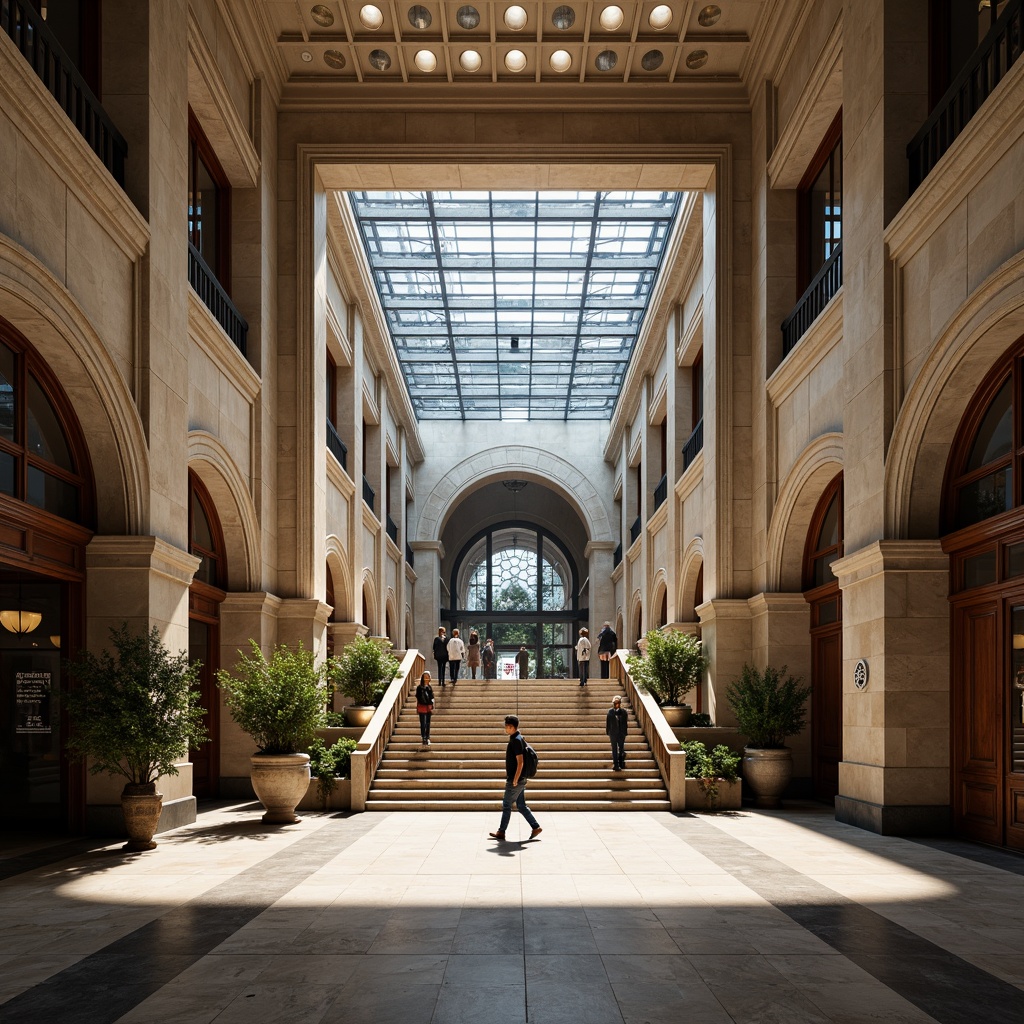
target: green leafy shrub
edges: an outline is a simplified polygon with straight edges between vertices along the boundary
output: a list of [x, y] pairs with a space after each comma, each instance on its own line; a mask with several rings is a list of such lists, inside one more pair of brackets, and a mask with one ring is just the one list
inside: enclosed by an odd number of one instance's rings
[[651, 693], [661, 705], [671, 706], [681, 704], [686, 696], [699, 682], [708, 664], [708, 659], [703, 653], [701, 641], [691, 634], [674, 631], [663, 633], [659, 630], [652, 630], [646, 634], [647, 649], [646, 656], [630, 655], [627, 659], [628, 671], [638, 687]]
[[294, 650], [283, 645], [276, 647], [268, 661], [255, 640], [250, 640], [251, 653], [240, 657], [233, 674], [225, 670], [217, 672], [218, 684], [224, 692], [226, 705], [237, 724], [255, 740], [261, 754], [292, 754], [302, 749], [324, 721], [326, 704], [330, 691], [328, 679], [329, 663], [317, 664], [313, 652], [305, 650], [301, 642]]
[[680, 744], [686, 753], [686, 777], [696, 779], [702, 791], [713, 806], [717, 805], [720, 782], [734, 783], [739, 779], [738, 769], [742, 758], [728, 747], [722, 744], [716, 745], [710, 753], [703, 742], [694, 740]]
[[691, 714], [690, 727], [702, 727], [706, 728], [713, 727], [713, 723], [710, 714], [702, 712], [694, 712]]
[[746, 663], [742, 668], [740, 677], [727, 687], [726, 696], [735, 714], [740, 731], [747, 737], [747, 745], [754, 748], [775, 749], [784, 747], [787, 736], [798, 734], [806, 724], [806, 704], [811, 692], [811, 686], [802, 685], [799, 678], [786, 675], [786, 665], [779, 669], [768, 666], [761, 671]]
[[400, 666], [398, 660], [390, 654], [391, 644], [389, 639], [357, 636], [353, 641], [345, 645], [341, 657], [332, 664], [332, 678], [337, 690], [354, 701], [359, 706], [377, 706]]
[[329, 748], [322, 739], [318, 738], [309, 745], [310, 765], [311, 776], [318, 779], [317, 791], [319, 798], [325, 806], [337, 783], [337, 778], [347, 778], [350, 773], [350, 758], [357, 745], [355, 740], [348, 738], [341, 738]]
[[325, 720], [326, 727], [342, 727], [345, 725], [344, 714], [343, 712], [330, 711], [326, 713]]
[[131, 785], [149, 785], [162, 775], [179, 775], [176, 759], [208, 738], [204, 723], [205, 710], [198, 703], [199, 662], [190, 663], [184, 650], [172, 658], [155, 626], [147, 634], [133, 634], [126, 623], [109, 629], [114, 655], [105, 649], [99, 656], [84, 650], [67, 667], [76, 684], [63, 698], [72, 725], [68, 749], [73, 756], [92, 758], [91, 772], [124, 776]]

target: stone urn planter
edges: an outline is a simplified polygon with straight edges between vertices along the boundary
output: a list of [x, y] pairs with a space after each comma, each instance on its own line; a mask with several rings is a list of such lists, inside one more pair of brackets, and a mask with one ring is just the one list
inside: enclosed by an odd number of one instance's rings
[[376, 710], [375, 706], [348, 705], [343, 709], [346, 723], [354, 727], [361, 727], [365, 728], [370, 722]]
[[309, 755], [304, 753], [287, 754], [256, 754], [251, 757], [251, 781], [257, 797], [266, 809], [261, 821], [270, 824], [292, 824], [301, 820], [295, 809], [306, 794], [310, 782]]
[[742, 774], [755, 798], [755, 806], [763, 808], [774, 808], [780, 806], [782, 795], [792, 776], [793, 771], [792, 754], [790, 748], [757, 748], [745, 747], [742, 762]]
[[156, 790], [156, 784], [151, 782], [135, 784], [130, 783], [125, 786], [120, 797], [124, 823], [129, 841], [121, 848], [127, 852], [139, 852], [155, 849], [157, 845], [152, 839], [157, 830], [162, 808], [163, 795]]
[[692, 713], [691, 705], [685, 704], [679, 705], [665, 705], [660, 708], [666, 721], [670, 727], [684, 727], [690, 724]]
[[726, 810], [740, 810], [742, 801], [741, 780], [731, 781], [723, 779], [708, 779], [686, 778], [685, 783], [685, 804], [687, 810], [721, 811]]

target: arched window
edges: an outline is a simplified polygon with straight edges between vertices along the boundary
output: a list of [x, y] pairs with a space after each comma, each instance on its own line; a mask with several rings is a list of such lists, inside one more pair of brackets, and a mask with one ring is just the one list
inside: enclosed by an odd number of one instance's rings
[[842, 475], [838, 475], [829, 485], [819, 502], [809, 530], [805, 552], [803, 580], [804, 590], [808, 591], [836, 582], [830, 568], [831, 563], [843, 555]]

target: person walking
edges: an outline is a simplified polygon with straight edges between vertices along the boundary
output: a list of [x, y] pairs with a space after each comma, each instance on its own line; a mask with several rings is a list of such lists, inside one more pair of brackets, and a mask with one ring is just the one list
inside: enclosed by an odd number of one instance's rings
[[501, 821], [497, 831], [489, 833], [490, 837], [501, 842], [505, 840], [507, 827], [511, 817], [513, 805], [517, 808], [532, 828], [530, 839], [534, 839], [542, 832], [542, 828], [526, 804], [525, 791], [528, 779], [523, 775], [524, 763], [525, 741], [519, 731], [519, 718], [514, 715], [506, 715], [505, 720], [505, 731], [509, 738], [506, 750], [506, 782], [503, 796]]
[[430, 733], [431, 717], [434, 706], [434, 696], [431, 684], [431, 676], [428, 671], [424, 671], [416, 690], [416, 702], [419, 719], [422, 745], [430, 747]]
[[624, 747], [626, 735], [628, 728], [628, 714], [622, 706], [622, 697], [617, 695], [612, 699], [612, 707], [608, 710], [606, 718], [606, 731], [611, 743], [613, 763], [613, 770], [625, 770], [625, 751]]
[[492, 638], [488, 638], [481, 653], [483, 676], [484, 680], [492, 680], [496, 678], [496, 656], [494, 648], [494, 643]]
[[433, 656], [437, 665], [439, 682], [443, 689], [445, 686], [445, 678], [448, 660], [446, 631], [444, 627], [438, 627], [438, 633], [433, 642]]
[[453, 630], [452, 635], [447, 644], [447, 654], [450, 673], [450, 679], [453, 685], [457, 682], [462, 661], [465, 655], [465, 645], [460, 636], [460, 632], [457, 628]]
[[617, 637], [609, 622], [605, 621], [598, 635], [598, 653], [600, 664], [600, 678], [605, 679], [610, 678], [610, 661], [617, 648]]
[[579, 671], [580, 687], [586, 687], [589, 673], [589, 662], [591, 654], [591, 644], [589, 638], [589, 631], [587, 627], [582, 627], [579, 631], [579, 637], [576, 647], [576, 653]]
[[477, 630], [471, 630], [467, 646], [466, 657], [466, 666], [471, 672], [472, 679], [477, 679], [477, 670], [481, 664], [481, 647]]
[[516, 661], [519, 679], [527, 679], [529, 676], [529, 654], [526, 646], [522, 645], [516, 656]]

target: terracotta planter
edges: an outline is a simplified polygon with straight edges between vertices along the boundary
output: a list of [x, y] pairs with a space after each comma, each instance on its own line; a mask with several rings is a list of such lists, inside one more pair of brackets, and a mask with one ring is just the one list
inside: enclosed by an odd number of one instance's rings
[[705, 810], [709, 811], [736, 810], [741, 809], [741, 779], [734, 782], [728, 782], [724, 780], [717, 780], [716, 787], [717, 791], [714, 795], [701, 786], [701, 780], [694, 778], [686, 778], [685, 790], [686, 810]]
[[267, 810], [262, 819], [266, 823], [290, 824], [301, 820], [294, 810], [307, 791], [310, 779], [309, 755], [304, 753], [278, 755], [258, 754], [251, 756], [251, 781], [256, 795]]
[[666, 721], [670, 727], [684, 727], [689, 725], [692, 713], [691, 705], [683, 704], [681, 705], [667, 705], [661, 706], [661, 710]]
[[377, 709], [373, 706], [365, 706], [349, 705], [344, 708], [345, 719], [350, 725], [358, 727], [364, 727], [368, 725]]
[[121, 849], [130, 852], [139, 852], [154, 849], [157, 844], [152, 840], [157, 830], [162, 807], [162, 794], [156, 791], [156, 783], [140, 784], [128, 783], [121, 794], [121, 804], [124, 821], [129, 840]]
[[764, 808], [772, 808], [780, 806], [780, 798], [792, 776], [793, 769], [791, 749], [787, 748], [768, 749], [745, 747], [742, 762], [742, 775], [754, 797], [756, 806]]

